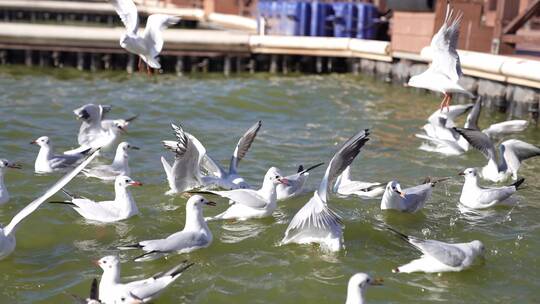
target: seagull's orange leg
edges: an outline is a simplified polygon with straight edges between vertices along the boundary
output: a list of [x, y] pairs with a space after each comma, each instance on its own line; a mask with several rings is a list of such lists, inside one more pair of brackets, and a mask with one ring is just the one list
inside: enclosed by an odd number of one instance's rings
[[447, 110], [448, 113], [449, 111], [449, 106], [451, 102], [452, 98], [452, 94], [451, 93], [446, 95], [448, 96], [447, 99], [445, 106]]
[[138, 64], [138, 68], [139, 72], [142, 72], [143, 68], [142, 61], [141, 57], [139, 57]]
[[448, 96], [445, 92], [444, 97], [441, 102], [440, 105], [440, 112], [442, 113], [444, 107], [445, 107]]

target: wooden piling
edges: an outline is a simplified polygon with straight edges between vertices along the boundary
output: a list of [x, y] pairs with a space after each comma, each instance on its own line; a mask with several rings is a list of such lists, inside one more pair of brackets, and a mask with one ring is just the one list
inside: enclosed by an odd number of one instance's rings
[[130, 53], [127, 55], [126, 66], [126, 71], [128, 74], [132, 74], [134, 72], [135, 68], [135, 63], [136, 57], [134, 54]]
[[223, 72], [225, 76], [229, 76], [230, 75], [231, 67], [231, 57], [228, 55], [227, 55], [224, 57]]
[[184, 72], [184, 60], [183, 56], [177, 56], [176, 58], [175, 71], [178, 77], [179, 76], [183, 76]]
[[84, 66], [85, 64], [84, 60], [85, 54], [83, 52], [79, 52], [77, 53], [76, 66], [77, 70], [82, 71], [84, 70]]
[[28, 49], [26, 50], [25, 51], [25, 64], [26, 66], [31, 67], [33, 62], [32, 61], [32, 54], [33, 56], [32, 50]]
[[272, 74], [278, 73], [277, 72], [277, 62], [278, 58], [277, 55], [271, 55], [270, 62], [269, 72]]

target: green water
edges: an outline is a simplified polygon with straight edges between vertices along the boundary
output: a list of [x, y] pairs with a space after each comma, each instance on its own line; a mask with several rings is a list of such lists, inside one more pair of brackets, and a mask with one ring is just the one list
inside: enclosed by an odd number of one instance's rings
[[[131, 126], [125, 139], [143, 149], [131, 152], [132, 177], [143, 182], [144, 187], [131, 189], [142, 214], [121, 223], [102, 225], [89, 224], [68, 207], [46, 204], [20, 225], [17, 234], [17, 248], [11, 256], [0, 262], [0, 294], [2, 303], [71, 303], [70, 293], [86, 296], [92, 278], [102, 274], [90, 261], [116, 252], [115, 246], [139, 240], [166, 236], [183, 228], [186, 198], [163, 195], [168, 189], [159, 159], [161, 155], [172, 156], [160, 146], [160, 139], [173, 139], [169, 126], [170, 121], [180, 123], [200, 140], [215, 159], [227, 161], [240, 134], [260, 118], [263, 126], [247, 157], [240, 163], [240, 173], [257, 186], [269, 166], [277, 166], [287, 172], [294, 172], [298, 165], [328, 161], [340, 143], [361, 128], [371, 128], [372, 136], [353, 166], [353, 176], [358, 179], [384, 182], [396, 178], [405, 186], [415, 185], [426, 176], [455, 176], [462, 168], [484, 163], [483, 157], [474, 151], [459, 157], [446, 157], [417, 150], [420, 143], [413, 135], [440, 102], [435, 97], [357, 77], [340, 75], [280, 77], [257, 75], [253, 77], [185, 77], [161, 76], [149, 81], [145, 75], [127, 76], [123, 74], [82, 74], [68, 70], [22, 70], [18, 67], [0, 70], [0, 156], [23, 163], [24, 170], [9, 172], [5, 178], [13, 199], [0, 209], [0, 223], [7, 224], [12, 216], [61, 175], [35, 175], [32, 170], [37, 148], [27, 143], [43, 134], [49, 136], [58, 150], [75, 146], [78, 126], [71, 110], [86, 103], [110, 104], [114, 106], [110, 117], [128, 117], [139, 112], [140, 116]], [[356, 272], [367, 272], [384, 278], [385, 286], [368, 289], [367, 300], [372, 303], [540, 303], [539, 259], [540, 207], [539, 197], [540, 159], [528, 161], [520, 172], [526, 179], [527, 187], [519, 192], [520, 204], [516, 207], [490, 210], [476, 216], [463, 216], [457, 207], [462, 180], [457, 177], [437, 189], [423, 211], [414, 215], [380, 211], [379, 200], [344, 199], [332, 198], [330, 204], [344, 219], [345, 250], [333, 255], [323, 253], [314, 246], [277, 246], [291, 218], [309, 198], [310, 194], [280, 203], [272, 218], [242, 222], [213, 222], [209, 225], [215, 237], [211, 247], [185, 255], [177, 255], [151, 262], [135, 263], [130, 260], [139, 252], [121, 252], [123, 278], [130, 280], [152, 275], [186, 259], [197, 263], [158, 299], [155, 303], [344, 303], [347, 279]], [[373, 220], [382, 220], [409, 234], [442, 240], [459, 242], [480, 239], [487, 248], [485, 261], [462, 273], [430, 274], [392, 274], [391, 269], [418, 257], [418, 253], [389, 233], [371, 228]], [[113, 197], [112, 185], [92, 179], [76, 178], [67, 188], [82, 195], [101, 200]], [[540, 131], [533, 126], [516, 137], [535, 144], [540, 144]], [[505, 116], [484, 111], [480, 125], [502, 120]], [[320, 169], [312, 173], [307, 188], [316, 188], [324, 170]], [[222, 212], [228, 206], [223, 199], [218, 206], [204, 210], [207, 216]]]

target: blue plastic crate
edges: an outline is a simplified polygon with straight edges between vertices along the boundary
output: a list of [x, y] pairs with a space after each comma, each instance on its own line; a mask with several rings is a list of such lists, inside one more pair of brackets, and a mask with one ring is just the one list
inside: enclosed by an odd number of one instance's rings
[[339, 2], [337, 3], [333, 3], [332, 6], [334, 11], [333, 22], [333, 33], [334, 37], [357, 37], [358, 17], [358, 7], [355, 3], [345, 2]]
[[312, 14], [310, 32], [310, 36], [333, 36], [334, 12], [332, 4], [326, 3], [322, 3], [315, 1], [311, 3]]
[[309, 36], [310, 32], [312, 12], [311, 4], [308, 2], [298, 2], [297, 11], [296, 10], [297, 22], [295, 32], [294, 34], [298, 36]]
[[362, 3], [360, 4], [356, 4], [358, 8], [358, 15], [357, 32], [356, 37], [363, 39], [376, 39], [377, 27], [376, 20], [378, 17], [378, 12], [377, 7], [371, 4], [366, 4]]

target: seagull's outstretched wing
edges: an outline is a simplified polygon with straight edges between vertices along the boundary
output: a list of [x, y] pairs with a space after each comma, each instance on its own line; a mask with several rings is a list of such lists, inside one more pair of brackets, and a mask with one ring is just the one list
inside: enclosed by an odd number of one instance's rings
[[43, 203], [66, 185], [90, 163], [98, 154], [99, 150], [97, 150], [84, 161], [74, 169], [70, 172], [65, 175], [50, 188], [41, 196], [29, 204], [18, 213], [14, 217], [8, 225], [4, 229], [5, 236], [10, 234], [10, 233], [14, 232], [17, 226], [22, 220], [28, 216], [33, 212]]
[[430, 68], [439, 72], [445, 75], [452, 80], [456, 82], [458, 81], [462, 74], [459, 56], [457, 52], [457, 47], [459, 36], [459, 29], [463, 14], [462, 12], [455, 13], [448, 1], [444, 23], [432, 39], [431, 43], [431, 47], [433, 51], [433, 59]]
[[498, 123], [493, 124], [488, 127], [482, 131], [491, 138], [498, 138], [508, 134], [516, 133], [524, 131], [528, 126], [528, 120], [508, 120], [510, 121], [505, 121]]
[[161, 51], [163, 47], [164, 42], [162, 36], [162, 31], [168, 27], [177, 23], [180, 21], [180, 17], [170, 15], [162, 14], [154, 14], [148, 17], [147, 22], [143, 36], [147, 45], [151, 51], [151, 55], [154, 57], [158, 55]]
[[496, 154], [494, 145], [491, 139], [484, 133], [478, 130], [459, 128], [454, 127], [453, 129], [465, 138], [471, 145], [482, 153], [488, 160], [491, 159], [496, 161]]
[[244, 158], [252, 144], [258, 133], [262, 125], [262, 121], [259, 121], [256, 123], [246, 131], [237, 144], [230, 162], [229, 173], [233, 174], [237, 173], [237, 167], [240, 160]]
[[481, 97], [478, 97], [470, 113], [468, 114], [464, 127], [468, 129], [479, 130], [480, 130], [478, 123], [481, 111], [482, 103]]
[[247, 189], [233, 189], [235, 190], [221, 191], [192, 192], [195, 193], [208, 193], [212, 194], [217, 195], [248, 207], [257, 209], [261, 209], [265, 208], [269, 203], [258, 194], [257, 190]]
[[110, 0], [113, 6], [125, 26], [128, 33], [136, 34], [138, 29], [138, 14], [137, 9], [133, 1], [134, 0]]
[[369, 129], [364, 129], [347, 140], [334, 155], [329, 164], [318, 190], [319, 195], [325, 203], [327, 199], [327, 195], [335, 180], [353, 161], [360, 151], [363, 146], [369, 139]]
[[513, 172], [517, 172], [520, 166], [521, 162], [525, 160], [536, 156], [540, 156], [540, 147], [530, 144], [520, 140], [512, 139], [511, 140], [507, 140], [502, 143], [501, 144], [500, 148], [502, 151], [504, 159], [505, 159], [509, 169]]

